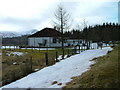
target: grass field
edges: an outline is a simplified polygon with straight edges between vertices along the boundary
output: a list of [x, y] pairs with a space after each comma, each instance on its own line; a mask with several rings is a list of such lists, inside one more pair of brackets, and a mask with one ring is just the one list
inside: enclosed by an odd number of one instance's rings
[[119, 45], [115, 47], [114, 46], [114, 50], [110, 52], [108, 52], [108, 54], [102, 57], [97, 58], [93, 59], [96, 63], [95, 64], [91, 66], [91, 69], [81, 75], [81, 76], [71, 78], [74, 79], [70, 82], [64, 87], [63, 88], [63, 89], [70, 88], [118, 88], [120, 86], [119, 75], [120, 70], [118, 69], [118, 65], [120, 61], [119, 62], [120, 56], [119, 57], [120, 49], [120, 48], [117, 47], [120, 47], [120, 45]]

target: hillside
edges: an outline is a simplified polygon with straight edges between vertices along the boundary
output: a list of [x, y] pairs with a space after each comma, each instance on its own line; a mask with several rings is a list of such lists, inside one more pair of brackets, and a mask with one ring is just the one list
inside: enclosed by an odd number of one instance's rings
[[7, 38], [18, 37], [24, 35], [30, 35], [35, 33], [39, 30], [33, 29], [29, 30], [25, 30], [21, 32], [13, 31], [3, 31], [5, 30], [1, 31], [0, 29], [0, 36], [1, 34], [3, 38]]
[[34, 29], [26, 31], [19, 33], [21, 32], [17, 33], [19, 32], [5, 31], [0, 31], [0, 35], [4, 36], [3, 37], [2, 42], [3, 45], [20, 45], [18, 46], [23, 45], [29, 45], [27, 44], [28, 42], [28, 38], [27, 37], [32, 34], [36, 33], [38, 30]]
[[73, 80], [64, 87], [65, 88], [118, 88], [119, 86], [120, 81], [119, 80], [118, 76], [120, 71], [117, 70], [119, 70], [118, 67], [118, 62], [119, 64], [118, 57], [118, 53], [120, 53], [120, 48], [118, 48], [120, 45], [118, 46], [116, 46], [112, 52], [110, 52], [105, 56], [93, 59], [92, 61], [93, 61], [97, 62], [93, 65], [92, 65], [90, 70], [84, 73], [80, 76], [72, 78]]
[[23, 45], [27, 45], [28, 40], [27, 36], [29, 35], [22, 35], [24, 36], [15, 37], [7, 38], [3, 38], [2, 41], [3, 46], [6, 45], [20, 45], [18, 46]]

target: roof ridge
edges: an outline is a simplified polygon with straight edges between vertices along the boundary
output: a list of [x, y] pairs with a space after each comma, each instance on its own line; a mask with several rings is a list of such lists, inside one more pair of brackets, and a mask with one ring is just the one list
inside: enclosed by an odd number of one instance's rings
[[49, 28], [47, 27], [43, 29], [27, 37], [60, 37], [61, 35], [61, 33], [55, 29], [53, 28]]

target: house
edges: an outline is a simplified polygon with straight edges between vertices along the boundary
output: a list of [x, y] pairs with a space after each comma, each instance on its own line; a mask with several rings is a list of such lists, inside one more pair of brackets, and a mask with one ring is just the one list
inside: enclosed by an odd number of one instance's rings
[[70, 38], [68, 39], [67, 40], [68, 45], [73, 46], [82, 44], [84, 41], [81, 39]]
[[[40, 46], [43, 47], [41, 46], [48, 47], [61, 46], [62, 44], [61, 40], [61, 36], [62, 34], [58, 31], [53, 28], [45, 28], [37, 32], [36, 33], [29, 36], [28, 37], [28, 46]], [[74, 45], [78, 45], [76, 44], [82, 43], [82, 40], [78, 39], [72, 39], [69, 37], [64, 37], [64, 46]]]
[[32, 35], [28, 36], [28, 46], [42, 46], [46, 47], [55, 46], [61, 46], [61, 40], [60, 42], [61, 38], [61, 33], [53, 28], [46, 28], [42, 29], [41, 31], [39, 31]]

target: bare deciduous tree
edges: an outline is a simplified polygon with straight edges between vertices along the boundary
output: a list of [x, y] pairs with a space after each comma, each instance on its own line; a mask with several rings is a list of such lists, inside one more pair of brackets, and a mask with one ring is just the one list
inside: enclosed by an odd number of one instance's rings
[[54, 13], [56, 20], [52, 22], [55, 24], [53, 25], [60, 29], [61, 33], [62, 32], [64, 31], [62, 30], [69, 29], [71, 24], [70, 23], [70, 15], [66, 9], [61, 5], [60, 4], [56, 10], [55, 15]]
[[62, 38], [61, 36], [62, 41], [62, 45], [63, 55], [63, 59], [64, 57], [64, 40], [63, 33], [65, 29], [66, 29], [66, 30], [70, 28], [70, 14], [66, 11], [68, 10], [64, 10], [66, 9], [61, 5], [59, 5], [55, 13], [55, 16], [56, 20], [52, 22], [54, 22], [54, 26], [58, 29], [59, 29], [59, 30], [62, 34]]

